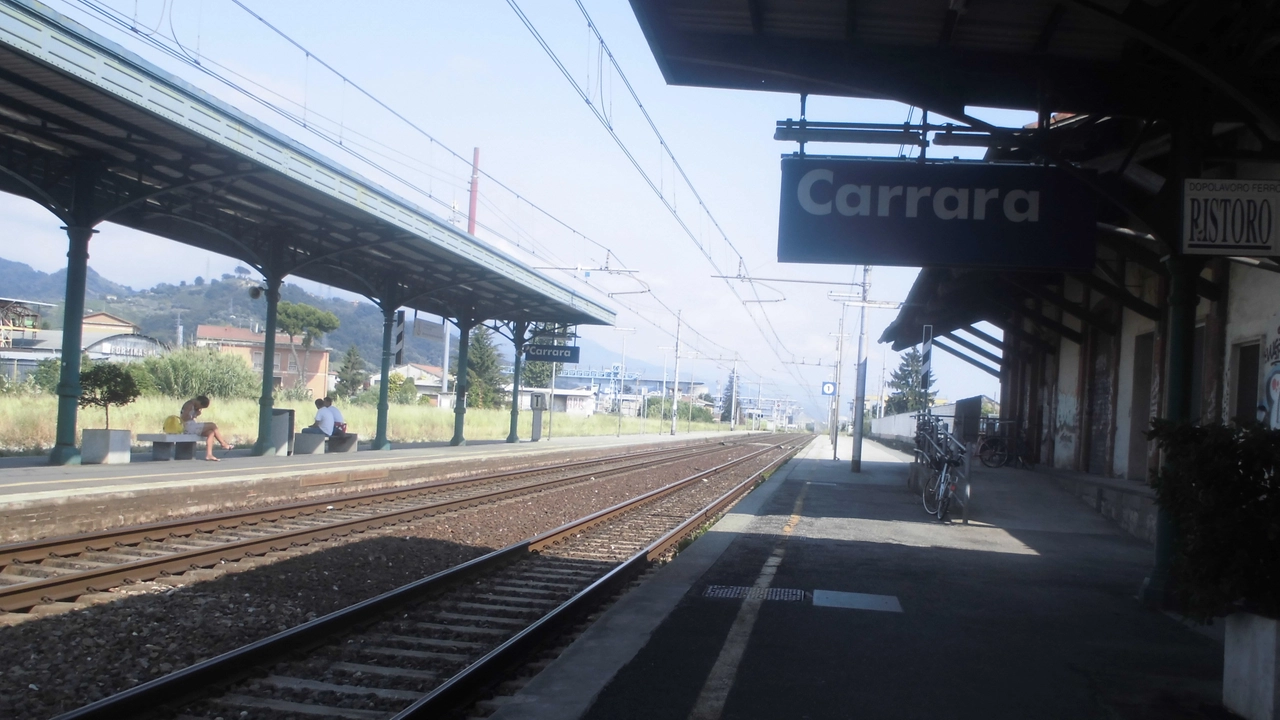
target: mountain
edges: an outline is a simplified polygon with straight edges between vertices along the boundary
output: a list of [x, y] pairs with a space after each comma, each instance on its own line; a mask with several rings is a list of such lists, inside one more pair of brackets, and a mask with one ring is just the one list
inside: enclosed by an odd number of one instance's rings
[[[38, 271], [25, 264], [11, 261], [0, 258], [0, 296], [11, 298], [61, 304], [66, 289], [66, 269], [51, 274]], [[135, 291], [131, 288], [106, 280], [90, 267], [86, 276], [86, 297], [100, 298], [110, 295], [118, 298], [133, 295]]]
[[[106, 311], [138, 325], [142, 333], [171, 344], [176, 343], [179, 320], [184, 328], [184, 342], [191, 343], [198, 324], [210, 324], [260, 328], [265, 322], [265, 298], [252, 299], [249, 291], [259, 283], [229, 275], [216, 279], [196, 278], [196, 282], [176, 285], [165, 283], [140, 291], [107, 280], [90, 268], [87, 273], [86, 292], [86, 311]], [[371, 372], [381, 363], [382, 315], [377, 307], [367, 302], [356, 302], [316, 296], [297, 286], [285, 283], [280, 294], [283, 300], [311, 305], [334, 313], [340, 320], [339, 328], [321, 340], [320, 345], [333, 349], [333, 363], [338, 362], [349, 347], [355, 345]], [[38, 271], [25, 264], [0, 258], [0, 296], [49, 303], [59, 306], [43, 313], [43, 319], [53, 329], [61, 328], [63, 296], [65, 292], [66, 269], [50, 274]], [[440, 365], [442, 342], [407, 335], [404, 355], [407, 362]], [[456, 358], [456, 330], [450, 353]]]

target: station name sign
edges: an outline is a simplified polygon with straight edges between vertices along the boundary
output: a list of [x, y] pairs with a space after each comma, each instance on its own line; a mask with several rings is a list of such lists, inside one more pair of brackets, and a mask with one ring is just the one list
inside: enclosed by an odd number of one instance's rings
[[580, 346], [532, 345], [525, 345], [525, 360], [532, 361], [557, 362], [575, 364], [580, 361]]
[[1191, 254], [1218, 254], [1238, 256], [1272, 256], [1280, 254], [1280, 240], [1276, 237], [1280, 229], [1280, 180], [1185, 179], [1183, 189], [1182, 243], [1184, 252]]
[[779, 262], [809, 263], [1062, 269], [1088, 269], [1093, 267], [1096, 230], [1096, 200], [1091, 190], [1059, 169], [1044, 166], [811, 157], [783, 158], [778, 251]]

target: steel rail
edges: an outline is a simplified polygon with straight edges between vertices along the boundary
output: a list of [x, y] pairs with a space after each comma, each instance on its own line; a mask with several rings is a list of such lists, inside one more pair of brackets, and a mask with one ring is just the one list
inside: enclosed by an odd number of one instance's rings
[[[105, 551], [122, 544], [128, 544], [154, 539], [167, 539], [175, 533], [182, 535], [228, 529], [227, 523], [245, 524], [251, 522], [272, 521], [326, 509], [331, 506], [344, 508], [373, 503], [384, 499], [395, 500], [400, 496], [434, 492], [475, 484], [512, 479], [583, 466], [633, 460], [663, 454], [678, 454], [691, 449], [695, 451], [713, 446], [708, 443], [665, 448], [572, 461], [551, 467], [541, 467], [503, 471], [439, 482], [431, 482], [352, 494], [339, 497], [157, 522], [121, 528], [0, 545], [0, 563], [21, 563], [38, 561], [52, 557], [64, 557], [87, 551]], [[734, 442], [747, 442], [749, 437]]]
[[[210, 687], [224, 685], [246, 676], [258, 667], [320, 645], [396, 608], [447, 589], [461, 581], [545, 548], [644, 504], [683, 489], [705, 477], [746, 462], [787, 445], [790, 438], [641, 495], [572, 522], [279, 633], [155, 679], [61, 715], [53, 720], [113, 720], [123, 717], [142, 717], [206, 694]], [[617, 568], [482, 658], [475, 665], [483, 664], [491, 671], [550, 630], [546, 617], [560, 619], [587, 601], [582, 596], [596, 598], [620, 579]], [[429, 699], [434, 708], [462, 696], [482, 680], [482, 673], [468, 668], [396, 716], [415, 717]], [[804, 443], [798, 443], [779, 459], [734, 488], [740, 494], [751, 487], [761, 475], [795, 454]], [[645, 560], [661, 540], [619, 566], [637, 568], [636, 556]], [[723, 496], [713, 504], [727, 505]]]
[[[284, 530], [268, 535], [223, 543], [60, 576], [44, 578], [0, 588], [0, 609], [11, 611], [26, 609], [43, 603], [69, 598], [130, 583], [146, 581], [168, 574], [178, 573], [271, 552], [371, 530], [477, 505], [497, 503], [503, 500], [611, 475], [627, 473], [659, 464], [674, 462], [719, 452], [732, 445], [699, 446], [695, 451], [648, 458], [643, 461], [601, 471], [584, 471], [570, 476], [458, 499], [426, 503], [403, 509], [328, 523], [319, 526]], [[188, 534], [158, 540], [177, 540], [197, 534], [195, 530]]]
[[[731, 505], [779, 466], [794, 456], [805, 443], [798, 443], [788, 451], [636, 554], [496, 648], [405, 709], [393, 716], [390, 720], [415, 720], [444, 717], [452, 710], [476, 697], [521, 658], [618, 589], [725, 508]], [[702, 478], [786, 445], [785, 441], [749, 456], [688, 478], [650, 493], [656, 497], [668, 494]], [[599, 524], [632, 508], [617, 506], [598, 513], [591, 525]], [[541, 541], [541, 547], [547, 547], [553, 540], [549, 538]], [[569, 533], [557, 532], [556, 537], [563, 539]]]

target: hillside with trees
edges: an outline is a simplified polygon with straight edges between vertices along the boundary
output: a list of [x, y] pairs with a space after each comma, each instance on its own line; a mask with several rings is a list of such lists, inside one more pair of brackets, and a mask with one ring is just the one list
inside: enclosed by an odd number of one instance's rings
[[[184, 344], [192, 344], [198, 324], [225, 325], [260, 329], [265, 321], [266, 298], [251, 298], [250, 290], [260, 285], [246, 268], [237, 268], [237, 274], [225, 274], [218, 278], [194, 277], [191, 282], [183, 281], [176, 285], [164, 283], [139, 291], [103, 278], [89, 268], [85, 310], [106, 312], [139, 325], [142, 333], [173, 345], [177, 340], [177, 325], [179, 317], [184, 328]], [[286, 282], [280, 293], [283, 302], [308, 305], [337, 318], [337, 328], [325, 333], [319, 345], [332, 349], [331, 364], [336, 367], [353, 345], [369, 370], [375, 370], [381, 356], [383, 321], [381, 311], [370, 302], [321, 297]], [[0, 295], [54, 304], [57, 308], [47, 308], [42, 318], [51, 329], [60, 329], [62, 322], [61, 305], [65, 288], [65, 271], [43, 273], [25, 264], [0, 259]], [[406, 334], [404, 361], [440, 366], [443, 342], [413, 336], [411, 328]], [[509, 359], [510, 350], [495, 346], [499, 355]], [[450, 353], [456, 359], [456, 330]], [[413, 314], [410, 310], [407, 321], [412, 324]]]

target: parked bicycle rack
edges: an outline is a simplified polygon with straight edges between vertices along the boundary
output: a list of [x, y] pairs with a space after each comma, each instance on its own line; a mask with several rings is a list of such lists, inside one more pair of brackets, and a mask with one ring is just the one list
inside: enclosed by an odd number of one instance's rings
[[[917, 415], [915, 462], [918, 467], [913, 469], [911, 475], [912, 479], [931, 478], [927, 481], [919, 484], [926, 511], [936, 515], [940, 520], [946, 519], [952, 501], [960, 506], [962, 523], [967, 525], [972, 491], [970, 479], [971, 464], [975, 449], [973, 442], [967, 445], [954, 435], [940, 417], [926, 411]], [[953, 467], [957, 477], [950, 484], [956, 489], [939, 488], [936, 482], [950, 473]], [[929, 511], [930, 494], [935, 494], [936, 511]]]

